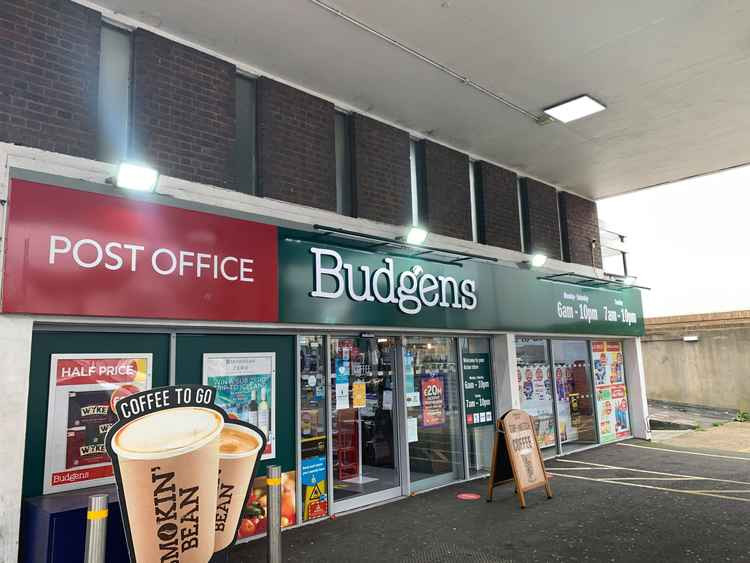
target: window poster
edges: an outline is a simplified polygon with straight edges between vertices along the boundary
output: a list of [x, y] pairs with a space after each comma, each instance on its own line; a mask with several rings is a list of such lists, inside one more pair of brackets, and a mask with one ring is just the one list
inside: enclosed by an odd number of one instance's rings
[[492, 380], [490, 370], [490, 356], [486, 353], [467, 353], [462, 354], [462, 365], [464, 380], [464, 393], [466, 420], [466, 424], [470, 427], [495, 424], [492, 391]]
[[303, 439], [301, 446], [301, 478], [303, 510], [303, 522], [327, 516], [328, 511], [326, 437]]
[[121, 398], [151, 388], [152, 355], [144, 353], [128, 354], [51, 354], [50, 379], [43, 490], [45, 494], [93, 486], [113, 482], [113, 467], [105, 448], [105, 435], [117, 419], [113, 406]]
[[430, 427], [439, 426], [445, 423], [444, 388], [444, 381], [442, 375], [433, 375], [421, 378], [422, 410], [422, 427]]
[[[254, 537], [267, 533], [268, 525], [267, 513], [268, 499], [268, 492], [267, 477], [261, 476], [254, 479], [247, 501], [242, 511], [237, 533], [237, 543], [245, 543]], [[296, 525], [296, 471], [282, 472], [281, 479], [281, 528]]]
[[539, 446], [543, 448], [554, 445], [556, 441], [555, 434], [552, 383], [548, 364], [532, 363], [527, 364], [519, 362], [517, 366], [517, 378], [521, 408], [533, 417], [536, 429]]
[[407, 407], [420, 407], [420, 392], [415, 389], [415, 380], [416, 378], [414, 368], [414, 357], [410, 351], [406, 350], [405, 349], [403, 358], [404, 366], [405, 390], [405, 399]]
[[261, 458], [262, 460], [273, 459], [275, 455], [275, 424], [276, 420], [275, 371], [275, 353], [269, 352], [260, 353], [207, 353], [203, 355], [203, 383], [215, 387], [217, 391], [216, 404], [225, 410], [229, 416], [249, 423], [261, 429], [267, 440], [266, 448]]
[[347, 353], [345, 359], [337, 357], [335, 361], [335, 384], [336, 410], [346, 409], [350, 408], [349, 395], [350, 363], [348, 349], [345, 349]]
[[599, 420], [600, 440], [604, 443], [631, 436], [630, 430], [627, 391], [625, 380], [623, 355], [621, 341], [592, 341], [592, 355], [594, 359], [594, 372], [596, 388], [596, 397]]
[[359, 409], [365, 408], [367, 400], [366, 393], [366, 383], [359, 381], [355, 381], [352, 386], [352, 408]]

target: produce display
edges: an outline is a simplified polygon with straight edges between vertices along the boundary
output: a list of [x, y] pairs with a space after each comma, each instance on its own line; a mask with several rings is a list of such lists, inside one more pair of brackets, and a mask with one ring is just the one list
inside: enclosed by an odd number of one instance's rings
[[[243, 512], [238, 531], [238, 539], [240, 540], [267, 533], [267, 518], [268, 490], [265, 476], [254, 479], [252, 489]], [[296, 497], [295, 493], [296, 471], [281, 474], [281, 528], [296, 524]]]

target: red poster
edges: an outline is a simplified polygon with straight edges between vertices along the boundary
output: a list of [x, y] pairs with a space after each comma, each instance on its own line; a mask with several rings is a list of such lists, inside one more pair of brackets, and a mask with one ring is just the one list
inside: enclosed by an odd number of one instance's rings
[[45, 475], [43, 490], [48, 493], [109, 483], [113, 475], [112, 465], [105, 448], [105, 436], [116, 420], [114, 408], [117, 402], [123, 398], [151, 387], [151, 373], [152, 355], [147, 353], [136, 354], [52, 354], [50, 360], [51, 364], [45, 454]]
[[422, 409], [422, 427], [438, 426], [444, 424], [445, 420], [444, 397], [444, 382], [442, 377], [438, 376], [421, 378]]
[[15, 179], [10, 188], [2, 307], [4, 312], [121, 317], [274, 322], [278, 320], [277, 227], [127, 197], [58, 187]]
[[619, 341], [607, 341], [606, 344], [606, 350], [609, 352], [615, 352], [620, 353], [621, 351], [621, 346]]

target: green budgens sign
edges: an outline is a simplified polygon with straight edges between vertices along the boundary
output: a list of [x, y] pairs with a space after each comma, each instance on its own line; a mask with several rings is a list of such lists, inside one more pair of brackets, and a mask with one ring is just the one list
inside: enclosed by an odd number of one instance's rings
[[[314, 287], [310, 293], [311, 297], [326, 299], [338, 299], [344, 295], [355, 302], [378, 302], [385, 305], [393, 304], [403, 313], [409, 315], [417, 315], [425, 308], [435, 307], [474, 310], [477, 306], [476, 283], [473, 279], [457, 279], [451, 276], [426, 273], [421, 265], [414, 265], [409, 269], [396, 273], [394, 259], [387, 257], [382, 259], [383, 266], [373, 270], [369, 265], [363, 264], [358, 266], [345, 262], [340, 253], [330, 248], [310, 247], [310, 251], [314, 256]], [[330, 283], [324, 283], [326, 277]]]
[[321, 324], [357, 327], [375, 327], [538, 332], [592, 335], [638, 336], [644, 334], [640, 291], [631, 287], [618, 291], [583, 287], [540, 280], [536, 271], [474, 261], [457, 264], [446, 264], [321, 241], [311, 233], [280, 229], [279, 250], [280, 323]]

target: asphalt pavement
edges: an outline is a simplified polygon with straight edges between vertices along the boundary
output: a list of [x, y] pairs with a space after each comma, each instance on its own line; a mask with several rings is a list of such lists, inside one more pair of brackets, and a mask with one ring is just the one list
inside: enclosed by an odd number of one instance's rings
[[[750, 561], [750, 455], [685, 449], [668, 451], [660, 445], [638, 440], [630, 440], [546, 461], [554, 497], [548, 501], [542, 489], [527, 493], [527, 509], [521, 510], [511, 482], [495, 489], [494, 502], [486, 503], [486, 479], [459, 484], [282, 533], [284, 562], [375, 562], [392, 561], [415, 562], [472, 561], [483, 562], [537, 561]], [[235, 547], [230, 556], [232, 563], [266, 561], [265, 539]], [[457, 500], [456, 495], [462, 491], [482, 494], [481, 500]]]

